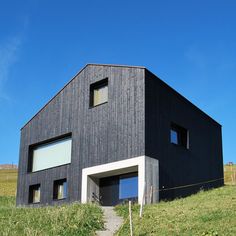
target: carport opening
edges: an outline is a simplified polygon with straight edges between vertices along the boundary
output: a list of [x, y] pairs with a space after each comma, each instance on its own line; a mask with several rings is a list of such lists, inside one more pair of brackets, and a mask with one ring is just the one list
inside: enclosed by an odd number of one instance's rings
[[130, 200], [134, 202], [138, 202], [138, 166], [134, 166], [127, 168], [101, 173], [88, 176], [88, 196], [92, 202], [97, 202], [103, 206], [114, 206], [125, 202]]

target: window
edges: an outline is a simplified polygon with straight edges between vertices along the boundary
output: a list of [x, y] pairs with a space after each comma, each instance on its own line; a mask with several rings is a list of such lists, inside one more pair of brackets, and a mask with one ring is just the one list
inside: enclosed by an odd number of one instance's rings
[[67, 180], [65, 179], [60, 179], [62, 180], [58, 180], [54, 181], [53, 194], [53, 198], [54, 200], [58, 200], [65, 199], [67, 196]]
[[29, 166], [29, 171], [33, 172], [50, 168], [70, 163], [71, 161], [71, 149], [72, 141], [71, 137], [67, 138], [60, 139], [39, 145], [31, 147], [30, 149]]
[[29, 203], [40, 203], [40, 184], [36, 184], [38, 185], [31, 185], [29, 188]]
[[125, 199], [129, 199], [133, 198], [134, 199], [138, 197], [138, 176], [135, 172], [135, 174], [129, 174], [121, 176], [120, 175], [119, 184], [119, 198], [120, 200]]
[[173, 123], [171, 124], [170, 135], [170, 141], [171, 143], [176, 145], [186, 147], [184, 148], [189, 148], [188, 131], [188, 130]]
[[95, 83], [91, 85], [90, 86], [90, 107], [98, 106], [99, 105], [108, 102], [108, 80], [107, 78], [103, 80]]

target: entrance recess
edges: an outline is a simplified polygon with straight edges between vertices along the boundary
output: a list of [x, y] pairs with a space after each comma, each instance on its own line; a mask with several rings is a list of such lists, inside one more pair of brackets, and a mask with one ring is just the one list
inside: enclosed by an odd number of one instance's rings
[[[137, 157], [111, 163], [89, 167], [82, 170], [82, 183], [81, 202], [84, 203], [95, 201], [98, 201], [101, 205], [108, 206], [112, 206], [128, 200], [137, 201], [141, 204], [143, 202], [144, 203], [158, 202], [159, 196], [158, 192], [159, 184], [159, 173], [158, 160], [156, 159], [144, 156]], [[152, 200], [146, 198], [150, 195], [150, 191], [151, 189], [155, 190], [152, 195]]]
[[133, 172], [135, 173], [131, 173], [101, 178], [99, 180], [99, 190], [100, 188], [99, 197], [99, 201], [101, 205], [108, 206], [113, 206], [128, 200], [137, 201], [138, 199], [138, 172]]

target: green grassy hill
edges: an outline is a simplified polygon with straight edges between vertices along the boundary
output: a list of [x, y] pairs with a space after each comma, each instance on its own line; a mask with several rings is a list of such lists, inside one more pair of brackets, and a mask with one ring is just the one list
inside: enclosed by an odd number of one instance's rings
[[102, 228], [102, 211], [98, 206], [90, 204], [86, 204], [84, 205], [76, 203], [68, 205], [53, 207], [29, 208], [15, 208], [15, 197], [10, 197], [2, 196], [0, 199], [0, 236], [21, 236], [25, 235], [30, 236], [49, 236], [53, 235], [57, 236], [61, 235], [66, 236], [78, 235], [83, 236], [94, 235], [95, 230]]
[[[145, 206], [143, 212], [143, 218], [139, 218], [139, 205], [134, 205], [132, 209], [133, 211], [133, 221], [134, 235], [144, 236], [146, 235], [155, 236], [153, 235], [167, 236], [178, 235], [182, 236], [187, 235], [217, 235], [236, 236], [236, 186], [225, 186], [220, 188], [201, 192], [192, 196], [168, 202], [163, 202], [156, 204]], [[128, 219], [128, 208], [126, 205], [116, 207], [117, 212], [126, 219]], [[119, 236], [125, 236], [129, 235], [129, 221], [126, 220], [126, 222], [118, 233]]]
[[102, 211], [98, 206], [90, 204], [83, 205], [76, 203], [68, 205], [53, 207], [29, 208], [15, 208], [15, 201], [16, 185], [17, 175], [17, 170], [0, 170], [0, 236], [25, 236], [23, 235], [32, 236], [69, 236], [76, 235], [83, 236], [94, 235], [95, 230], [103, 228], [102, 215]]
[[[199, 193], [186, 198], [180, 199], [174, 201], [145, 206], [142, 219], [139, 218], [139, 205], [133, 205], [133, 223], [134, 235], [144, 236], [149, 235], [159, 235], [164, 236], [181, 235], [229, 235], [236, 236], [236, 185], [226, 185], [226, 186], [216, 189]], [[63, 235], [67, 236], [74, 235], [94, 235], [95, 231], [103, 226], [101, 209], [95, 205], [83, 205], [75, 203], [73, 204], [54, 207], [30, 208], [15, 208], [15, 201], [17, 170], [0, 170], [0, 236], [33, 235], [43, 236], [52, 235]], [[117, 234], [120, 236], [125, 236], [129, 235], [128, 207], [125, 205], [116, 208], [119, 214], [123, 216], [126, 221]], [[225, 166], [225, 179], [227, 184], [232, 184], [231, 173], [232, 175], [232, 167]], [[233, 172], [236, 167], [233, 165]]]

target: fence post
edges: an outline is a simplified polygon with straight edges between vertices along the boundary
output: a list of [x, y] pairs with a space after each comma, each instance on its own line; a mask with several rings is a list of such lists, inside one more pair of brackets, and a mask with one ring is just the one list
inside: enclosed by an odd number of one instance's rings
[[129, 201], [129, 212], [130, 226], [130, 236], [133, 236], [132, 221], [132, 214], [131, 205], [131, 201]]
[[139, 215], [141, 219], [142, 216], [143, 206], [145, 198], [145, 193], [146, 181], [144, 184], [143, 194], [140, 208], [140, 215]]
[[152, 202], [153, 188], [153, 186], [151, 184], [150, 191], [149, 200], [149, 204], [153, 203]]
[[231, 165], [231, 177], [232, 185], [235, 185], [236, 183], [236, 171], [233, 169], [233, 165]]

